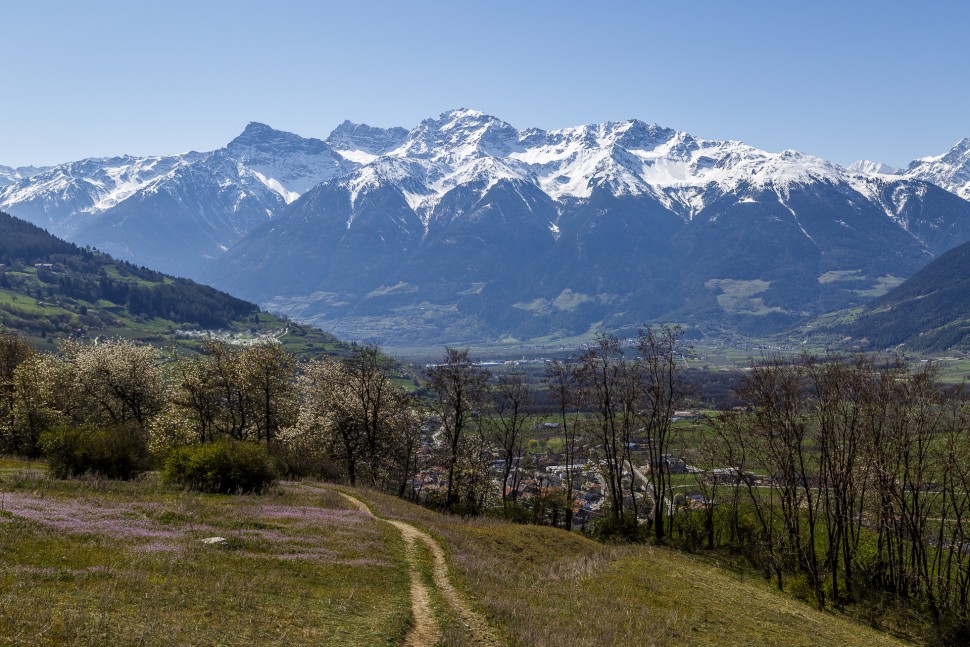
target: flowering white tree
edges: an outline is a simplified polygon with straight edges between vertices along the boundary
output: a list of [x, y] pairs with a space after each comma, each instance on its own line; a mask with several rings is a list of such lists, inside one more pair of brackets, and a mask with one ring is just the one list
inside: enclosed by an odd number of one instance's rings
[[112, 340], [96, 344], [84, 344], [69, 342], [62, 345], [62, 354], [72, 369], [77, 392], [84, 401], [92, 422], [108, 422], [114, 424], [133, 422], [143, 429], [152, 417], [161, 410], [166, 401], [166, 387], [160, 367], [161, 357], [158, 349], [145, 345], [139, 345], [127, 340]]

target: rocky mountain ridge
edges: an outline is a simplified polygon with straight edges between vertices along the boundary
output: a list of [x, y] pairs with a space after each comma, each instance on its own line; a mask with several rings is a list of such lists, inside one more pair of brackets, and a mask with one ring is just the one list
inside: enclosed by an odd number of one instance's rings
[[102, 248], [128, 260], [199, 279], [348, 336], [390, 342], [412, 339], [440, 341], [567, 336], [657, 319], [677, 320], [703, 328], [732, 327], [750, 331], [771, 330], [827, 309], [860, 303], [891, 288], [944, 251], [970, 239], [970, 203], [959, 194], [964, 151], [915, 162], [903, 173], [873, 162], [845, 167], [796, 151], [766, 152], [739, 142], [710, 140], [633, 119], [557, 130], [518, 129], [498, 118], [460, 108], [424, 121], [410, 131], [343, 122], [326, 140], [307, 139], [254, 123], [222, 150], [168, 157], [91, 160], [55, 167], [0, 188], [0, 207], [78, 242]]

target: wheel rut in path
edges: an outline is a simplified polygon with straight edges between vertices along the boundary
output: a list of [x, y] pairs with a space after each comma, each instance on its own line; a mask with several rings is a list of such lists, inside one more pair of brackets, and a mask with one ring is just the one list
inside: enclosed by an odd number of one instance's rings
[[[421, 578], [418, 566], [417, 542], [423, 542], [432, 556], [432, 574], [435, 588], [459, 616], [477, 645], [498, 646], [503, 644], [482, 616], [471, 608], [450, 581], [444, 549], [429, 535], [410, 524], [399, 520], [381, 519], [398, 529], [406, 543], [410, 569], [412, 610], [416, 622], [406, 637], [405, 644], [411, 647], [432, 647], [440, 635], [440, 628], [434, 618], [430, 602], [430, 593]], [[350, 495], [340, 492], [342, 496], [371, 517], [377, 518], [363, 502]]]

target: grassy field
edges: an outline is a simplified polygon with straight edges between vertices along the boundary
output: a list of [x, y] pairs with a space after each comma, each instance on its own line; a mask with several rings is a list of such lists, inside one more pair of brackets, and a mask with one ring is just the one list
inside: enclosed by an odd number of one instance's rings
[[[386, 524], [364, 516], [332, 491], [296, 484], [285, 485], [264, 496], [225, 497], [172, 491], [149, 480], [135, 483], [55, 482], [15, 461], [0, 462], [0, 645], [290, 645], [295, 644], [398, 645], [410, 622], [409, 583], [400, 536]], [[201, 540], [215, 535], [228, 539], [227, 547], [205, 545]]]
[[[141, 644], [248, 645], [316, 644], [329, 645], [400, 645], [411, 623], [408, 567], [403, 540], [391, 525], [360, 512], [327, 486], [308, 483], [283, 483], [264, 496], [197, 495], [165, 487], [152, 477], [133, 483], [49, 480], [40, 464], [2, 458], [0, 468], [0, 645], [132, 645]], [[431, 533], [445, 548], [457, 588], [510, 645], [887, 645], [903, 643], [842, 616], [820, 612], [772, 588], [759, 577], [664, 548], [605, 546], [573, 533], [542, 527], [514, 525], [490, 519], [463, 521], [372, 492], [346, 490], [368, 502], [379, 517], [404, 520]], [[432, 605], [443, 645], [470, 645], [466, 629], [432, 587]], [[419, 554], [422, 578], [431, 587], [430, 559]], [[209, 546], [200, 541], [213, 535], [227, 538], [228, 547]]]
[[446, 546], [459, 581], [481, 611], [505, 632], [511, 645], [780, 645], [830, 646], [907, 644], [843, 616], [820, 612], [770, 587], [761, 579], [672, 550], [640, 546], [605, 546], [576, 534], [545, 527], [513, 525], [489, 519], [468, 522], [427, 511], [389, 497], [367, 493], [379, 514], [405, 519], [432, 532]]

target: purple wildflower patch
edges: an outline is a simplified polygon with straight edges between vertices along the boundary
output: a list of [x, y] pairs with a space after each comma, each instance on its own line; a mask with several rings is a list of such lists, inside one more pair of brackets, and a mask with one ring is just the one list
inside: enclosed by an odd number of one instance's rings
[[8, 493], [5, 498], [5, 511], [17, 518], [30, 521], [69, 534], [96, 534], [124, 538], [179, 538], [183, 533], [161, 528], [154, 522], [138, 512], [133, 505], [118, 503], [95, 503], [73, 499], [69, 500], [33, 496], [17, 493]]
[[257, 517], [284, 519], [294, 519], [317, 523], [332, 523], [345, 525], [358, 523], [366, 519], [366, 515], [358, 510], [341, 510], [329, 508], [323, 508], [312, 506], [302, 506], [270, 504], [254, 506], [249, 512]]
[[182, 552], [182, 546], [169, 542], [155, 540], [134, 547], [134, 551], [150, 554], [172, 552]]

